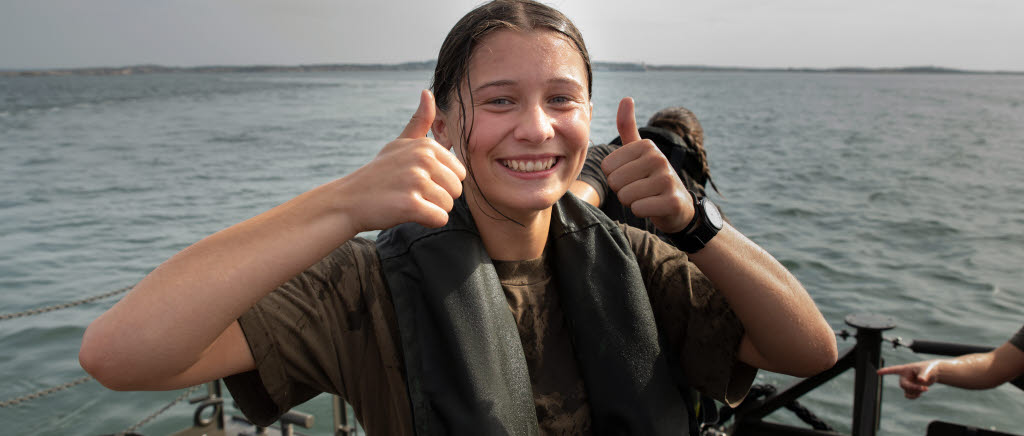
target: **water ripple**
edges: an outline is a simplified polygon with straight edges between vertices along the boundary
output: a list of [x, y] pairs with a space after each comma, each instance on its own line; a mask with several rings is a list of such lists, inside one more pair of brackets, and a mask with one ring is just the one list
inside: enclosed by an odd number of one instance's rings
[[[614, 115], [620, 95], [636, 97], [638, 120], [663, 107], [683, 104], [696, 112], [703, 124], [712, 172], [725, 197], [721, 202], [734, 225], [775, 255], [807, 288], [832, 325], [841, 328], [848, 313], [873, 312], [895, 317], [900, 323], [893, 336], [997, 345], [1019, 327], [1024, 301], [1019, 269], [1024, 253], [1024, 104], [1024, 77], [981, 76], [707, 73], [595, 73], [593, 140], [599, 143], [615, 137]], [[15, 92], [13, 103], [0, 104], [0, 248], [0, 311], [15, 311], [93, 295], [134, 283], [159, 263], [200, 238], [254, 215], [364, 165], [401, 129], [416, 106], [415, 94], [429, 82], [429, 72], [274, 75], [160, 75], [114, 78], [67, 78], [0, 80]], [[18, 353], [0, 353], [0, 365], [18, 393], [80, 375], [75, 355], [85, 325], [113, 302], [104, 302], [49, 317], [38, 317], [0, 330], [0, 346]], [[167, 402], [166, 396], [112, 393], [96, 385], [82, 385], [84, 397], [55, 398], [45, 407], [23, 409], [9, 424], [58, 434], [84, 415], [96, 420], [75, 430], [90, 434], [116, 432]], [[996, 390], [981, 394], [936, 390], [926, 402], [904, 402], [893, 380], [886, 379], [883, 434], [920, 435], [927, 418], [941, 416], [969, 424], [976, 414], [1000, 429], [1014, 428], [987, 410], [1023, 408], [1024, 400], [1013, 391]], [[805, 404], [847, 430], [852, 382], [848, 376], [809, 395]], [[886, 349], [886, 360], [903, 363], [921, 356]], [[153, 434], [172, 433], [177, 426], [154, 423]], [[106, 428], [100, 421], [126, 421], [121, 428]], [[760, 379], [783, 382], [787, 379], [764, 372]], [[308, 410], [327, 416], [330, 404]], [[69, 418], [50, 420], [58, 408]], [[186, 422], [192, 410], [179, 413]]]

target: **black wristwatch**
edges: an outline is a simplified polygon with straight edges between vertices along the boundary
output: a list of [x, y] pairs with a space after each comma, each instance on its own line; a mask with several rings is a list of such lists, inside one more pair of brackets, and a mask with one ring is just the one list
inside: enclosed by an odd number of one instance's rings
[[694, 203], [694, 216], [690, 223], [681, 231], [670, 235], [670, 239], [676, 247], [688, 253], [695, 253], [704, 248], [717, 233], [722, 229], [724, 222], [720, 212], [716, 205], [706, 197], [699, 199], [695, 192], [689, 191]]

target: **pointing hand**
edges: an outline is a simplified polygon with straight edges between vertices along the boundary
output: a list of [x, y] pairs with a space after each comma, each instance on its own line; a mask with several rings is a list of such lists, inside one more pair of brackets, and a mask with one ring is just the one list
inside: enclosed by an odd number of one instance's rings
[[899, 385], [904, 391], [906, 399], [915, 399], [928, 390], [930, 385], [934, 384], [938, 380], [940, 360], [929, 360], [894, 366], [883, 368], [877, 371], [878, 375], [897, 374], [900, 376]]

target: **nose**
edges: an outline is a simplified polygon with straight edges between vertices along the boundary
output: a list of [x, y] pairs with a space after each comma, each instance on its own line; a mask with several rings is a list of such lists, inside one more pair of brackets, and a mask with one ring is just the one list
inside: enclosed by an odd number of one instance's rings
[[524, 107], [520, 114], [519, 119], [514, 131], [514, 135], [515, 139], [533, 144], [539, 144], [551, 139], [554, 135], [554, 119], [546, 113], [542, 104], [531, 104]]

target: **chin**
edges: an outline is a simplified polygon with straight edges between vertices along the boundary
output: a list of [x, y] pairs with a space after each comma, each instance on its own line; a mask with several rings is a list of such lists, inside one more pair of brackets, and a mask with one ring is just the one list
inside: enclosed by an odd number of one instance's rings
[[564, 195], [564, 191], [560, 193], [556, 192], [545, 192], [539, 193], [528, 198], [521, 198], [516, 202], [510, 205], [514, 208], [522, 210], [539, 211], [547, 209], [551, 207]]
[[518, 195], [513, 198], [501, 196], [488, 197], [493, 207], [502, 213], [511, 216], [516, 216], [525, 213], [538, 212], [548, 209], [553, 206], [564, 193], [548, 192], [541, 192], [530, 195]]

